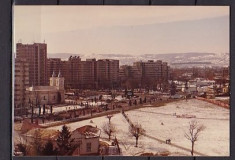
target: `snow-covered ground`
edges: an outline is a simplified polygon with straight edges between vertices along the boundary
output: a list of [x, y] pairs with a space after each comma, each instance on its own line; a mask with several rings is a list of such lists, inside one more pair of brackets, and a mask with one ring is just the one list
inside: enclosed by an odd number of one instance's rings
[[[80, 109], [85, 108], [85, 106], [75, 105], [65, 105], [67, 106], [63, 106], [53, 107], [53, 111], [52, 112], [54, 113], [59, 112], [72, 110], [76, 109]], [[91, 106], [95, 107], [103, 105], [105, 105], [108, 103], [104, 102], [88, 102], [88, 105]], [[39, 108], [34, 108], [34, 113], [38, 114], [39, 112]], [[50, 113], [50, 108], [46, 108], [46, 113]], [[43, 107], [41, 107], [41, 114], [43, 111]], [[85, 101], [82, 102], [85, 104], [87, 104], [87, 102]], [[29, 111], [31, 111], [30, 109]]]
[[[134, 147], [135, 143], [135, 138], [130, 136], [128, 132], [129, 128], [129, 125], [121, 113], [116, 114], [112, 117], [111, 121], [115, 126], [117, 130], [116, 136], [120, 143], [120, 147], [122, 148], [123, 155], [138, 155], [145, 152], [157, 153], [159, 150], [166, 149], [170, 152], [172, 156], [190, 156], [191, 143], [184, 136], [188, 129], [189, 123], [193, 118], [178, 118], [174, 115], [193, 115], [198, 122], [206, 127], [199, 136], [199, 140], [195, 144], [195, 151], [198, 152], [195, 156], [229, 156], [230, 141], [229, 134], [229, 110], [217, 106], [200, 100], [193, 99], [186, 102], [185, 100], [169, 103], [161, 107], [150, 107], [127, 111], [126, 113], [132, 122], [141, 124], [146, 131], [146, 136], [139, 137], [139, 147]], [[86, 125], [92, 125], [101, 128], [104, 123], [109, 121], [106, 117], [100, 117], [98, 118], [93, 118], [91, 124], [91, 120], [86, 120], [67, 124], [70, 128], [71, 131], [79, 127]], [[172, 145], [166, 144], [163, 142], [167, 139], [171, 139]], [[61, 130], [61, 126], [48, 128], [50, 129]], [[101, 138], [108, 137], [101, 132]]]
[[220, 100], [229, 100], [231, 98], [228, 96], [224, 97], [215, 97], [215, 99]]
[[[84, 107], [77, 105], [65, 105], [67, 106], [53, 107], [53, 113], [65, 111], [67, 111], [71, 110], [84, 108]], [[39, 110], [39, 108], [34, 108], [34, 113], [38, 114]], [[49, 113], [50, 113], [50, 109], [48, 108], [46, 108], [46, 112]], [[43, 107], [41, 107], [41, 114], [43, 111]]]

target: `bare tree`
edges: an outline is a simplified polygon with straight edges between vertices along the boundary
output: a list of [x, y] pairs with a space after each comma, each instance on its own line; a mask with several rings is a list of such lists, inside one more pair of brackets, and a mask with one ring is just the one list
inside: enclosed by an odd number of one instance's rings
[[105, 117], [107, 117], [109, 121], [109, 125], [111, 122], [111, 118], [114, 116], [112, 115], [108, 115]]
[[205, 126], [201, 125], [200, 126], [196, 120], [191, 120], [193, 121], [189, 122], [189, 128], [188, 132], [185, 133], [185, 137], [189, 140], [190, 140], [192, 145], [191, 153], [192, 157], [194, 153], [194, 145], [197, 140], [198, 142], [198, 136], [201, 134], [199, 133], [205, 129]]
[[34, 133], [33, 134], [33, 141], [31, 145], [32, 145], [32, 149], [31, 147], [32, 151], [32, 154], [36, 156], [41, 155], [42, 145], [42, 136], [41, 131], [40, 129], [36, 129]]
[[112, 135], [116, 132], [116, 130], [115, 126], [111, 123], [107, 122], [108, 123], [104, 123], [102, 127], [103, 132], [107, 135], [108, 135], [110, 141]]
[[145, 131], [140, 124], [135, 124], [137, 125], [132, 125], [129, 127], [129, 131], [130, 135], [136, 138], [136, 146], [134, 147], [138, 147], [138, 141], [139, 137], [145, 133]]

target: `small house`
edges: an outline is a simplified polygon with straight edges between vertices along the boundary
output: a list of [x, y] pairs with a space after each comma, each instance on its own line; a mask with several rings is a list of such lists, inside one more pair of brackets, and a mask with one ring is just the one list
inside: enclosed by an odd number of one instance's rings
[[90, 125], [85, 125], [85, 126], [78, 128], [71, 133], [71, 138], [74, 139], [74, 145], [77, 146], [73, 153], [73, 155], [98, 155], [99, 153], [99, 145], [100, 129], [97, 128]]

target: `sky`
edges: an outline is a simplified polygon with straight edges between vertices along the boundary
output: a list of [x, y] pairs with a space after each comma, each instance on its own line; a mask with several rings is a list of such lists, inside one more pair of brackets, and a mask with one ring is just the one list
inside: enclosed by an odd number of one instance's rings
[[30, 44], [35, 42], [42, 43], [47, 43], [48, 54], [63, 53], [86, 54], [153, 54], [176, 53], [198, 52], [215, 53], [229, 53], [229, 6], [14, 6], [14, 24], [13, 28], [14, 38], [14, 44], [18, 42], [26, 43]]

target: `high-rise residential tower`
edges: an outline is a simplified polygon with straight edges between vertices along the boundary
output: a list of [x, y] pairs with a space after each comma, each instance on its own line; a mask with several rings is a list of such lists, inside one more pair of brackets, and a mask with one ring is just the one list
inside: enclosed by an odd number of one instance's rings
[[27, 44], [17, 43], [16, 46], [16, 58], [21, 58], [26, 59], [26, 60], [29, 64], [29, 85], [32, 86], [32, 85], [37, 86], [41, 85], [46, 85], [48, 84], [47, 71], [47, 44], [43, 43], [39, 43]]
[[96, 61], [97, 66], [96, 64], [96, 79], [99, 87], [102, 88], [110, 87], [114, 87], [118, 84], [119, 78], [119, 60], [107, 59], [101, 59]]
[[26, 59], [21, 58], [17, 58], [16, 57], [15, 62], [14, 75], [15, 73], [14, 80], [14, 104], [15, 108], [20, 108], [24, 107], [25, 103], [27, 103], [26, 100], [26, 87], [30, 86], [29, 85], [29, 66], [27, 61], [26, 60]]

